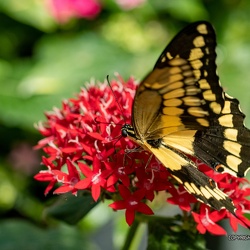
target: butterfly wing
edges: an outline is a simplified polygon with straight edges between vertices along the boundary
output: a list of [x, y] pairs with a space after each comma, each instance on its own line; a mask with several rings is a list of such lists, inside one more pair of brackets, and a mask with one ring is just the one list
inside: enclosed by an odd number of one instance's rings
[[158, 59], [152, 72], [143, 80], [138, 89], [135, 98], [133, 106], [133, 124], [136, 130], [141, 137], [150, 137], [150, 139], [158, 138], [163, 134], [167, 135], [173, 132], [185, 129], [199, 129], [209, 126], [208, 118], [214, 113], [211, 109], [210, 104], [211, 100], [215, 100], [218, 106], [222, 106], [224, 101], [221, 88], [218, 83], [218, 79], [216, 73], [215, 57], [216, 59], [215, 48], [216, 44], [214, 31], [211, 25], [206, 22], [199, 22], [190, 25], [179, 33], [166, 48]]
[[193, 161], [189, 159], [186, 155], [179, 151], [174, 149], [167, 145], [163, 142], [158, 148], [153, 148], [146, 144], [146, 145], [154, 155], [156, 155], [163, 165], [168, 166], [172, 166], [168, 168], [168, 169], [172, 176], [181, 184], [185, 187], [188, 192], [192, 194], [198, 199], [202, 202], [213, 207], [218, 210], [225, 208], [229, 211], [234, 214], [235, 212], [235, 208], [230, 198], [217, 187], [216, 183], [202, 172], [199, 171]]
[[240, 109], [238, 100], [230, 97], [225, 93], [225, 99], [224, 106], [219, 116], [211, 122], [211, 127], [196, 132], [194, 136], [193, 148], [196, 156], [200, 158], [204, 162], [219, 172], [227, 172], [235, 176], [242, 177], [246, 175], [250, 167], [250, 158], [249, 154], [250, 150], [250, 130], [244, 126], [244, 115]]
[[166, 48], [159, 58], [153, 70], [142, 82], [139, 86], [134, 100], [132, 121], [135, 132], [135, 136], [144, 142], [149, 141], [154, 142], [160, 139], [166, 144], [187, 154], [194, 155], [213, 168], [221, 172], [225, 171], [234, 175], [243, 176], [249, 168], [250, 164], [250, 160], [247, 154], [250, 149], [250, 131], [243, 124], [244, 116], [239, 107], [237, 100], [230, 97], [224, 93], [219, 83], [215, 65], [216, 54], [215, 50], [216, 44], [216, 39], [213, 27], [207, 22], [197, 22], [190, 25], [179, 33]]

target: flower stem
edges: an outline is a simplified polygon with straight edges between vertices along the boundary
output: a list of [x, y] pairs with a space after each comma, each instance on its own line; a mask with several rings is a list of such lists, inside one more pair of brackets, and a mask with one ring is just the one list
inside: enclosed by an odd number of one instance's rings
[[129, 229], [127, 235], [126, 239], [124, 243], [124, 245], [122, 249], [122, 250], [126, 250], [130, 249], [131, 244], [134, 238], [134, 236], [139, 225], [139, 220], [135, 220]]

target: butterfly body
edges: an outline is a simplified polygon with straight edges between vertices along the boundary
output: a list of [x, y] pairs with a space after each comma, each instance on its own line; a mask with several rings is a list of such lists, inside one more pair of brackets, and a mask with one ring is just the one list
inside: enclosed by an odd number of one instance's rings
[[202, 21], [191, 24], [181, 31], [170, 43], [162, 53], [153, 69], [140, 84], [137, 90], [133, 104], [132, 117], [132, 125], [125, 124], [122, 129], [122, 135], [130, 138], [146, 150], [152, 153], [168, 170], [176, 180], [201, 201], [219, 210], [224, 207], [231, 212], [235, 213], [235, 208], [228, 196], [219, 189], [214, 181], [199, 170], [196, 165], [187, 155], [194, 156], [218, 172], [227, 172], [235, 176], [244, 176], [250, 166], [250, 159], [248, 155], [250, 150], [250, 131], [243, 124], [245, 115], [240, 110], [238, 100], [229, 96], [223, 91], [216, 73], [215, 58], [216, 37], [213, 27], [208, 22]]

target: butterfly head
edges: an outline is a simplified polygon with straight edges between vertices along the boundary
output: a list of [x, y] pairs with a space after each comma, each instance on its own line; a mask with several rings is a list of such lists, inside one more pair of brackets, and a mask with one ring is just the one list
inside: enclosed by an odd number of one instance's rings
[[128, 137], [135, 138], [135, 134], [134, 129], [131, 125], [127, 124], [125, 124], [122, 126], [121, 133], [122, 137]]

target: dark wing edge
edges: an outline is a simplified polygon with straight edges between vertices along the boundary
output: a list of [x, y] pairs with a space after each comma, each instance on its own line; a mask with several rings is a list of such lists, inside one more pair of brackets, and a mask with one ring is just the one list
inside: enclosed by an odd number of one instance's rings
[[[155, 64], [154, 69], [161, 69], [165, 67], [169, 67], [169, 61], [173, 58], [178, 57], [189, 61], [194, 71], [198, 69], [200, 71], [200, 75], [197, 80], [205, 79], [209, 83], [212, 93], [216, 93], [216, 102], [222, 105], [224, 101], [222, 93], [223, 92], [222, 88], [219, 83], [219, 78], [216, 73], [217, 72], [216, 59], [217, 56], [216, 51], [216, 46], [217, 44], [215, 31], [213, 27], [209, 22], [205, 21], [200, 21], [192, 23], [178, 33], [172, 40], [162, 53]], [[198, 60], [203, 60], [201, 67], [194, 63]], [[199, 44], [199, 38], [204, 38], [204, 44]], [[198, 52], [200, 48], [203, 55], [199, 55], [199, 53], [194, 53], [196, 48]]]
[[220, 115], [213, 119], [213, 122], [212, 126], [206, 129], [196, 132], [193, 146], [196, 157], [214, 169], [220, 172], [227, 172], [235, 176], [244, 177], [250, 169], [250, 159], [249, 155], [250, 149], [250, 130], [244, 126], [244, 120], [245, 116], [242, 112], [239, 106], [239, 101], [225, 94], [225, 104]]

